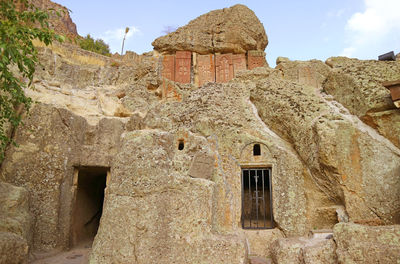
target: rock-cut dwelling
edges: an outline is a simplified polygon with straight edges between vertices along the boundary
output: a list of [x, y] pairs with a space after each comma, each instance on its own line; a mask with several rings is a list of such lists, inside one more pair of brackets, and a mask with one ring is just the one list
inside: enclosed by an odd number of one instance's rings
[[265, 30], [253, 11], [242, 5], [209, 12], [153, 42], [154, 51], [140, 55], [130, 52], [123, 56], [104, 57], [67, 43], [46, 47], [36, 42], [42, 65], [36, 69], [35, 89], [25, 92], [37, 102], [24, 117], [24, 124], [12, 134], [18, 146], [10, 146], [6, 151], [0, 174], [0, 263], [22, 263], [39, 259], [45, 254], [92, 243], [89, 263], [269, 263], [396, 263], [400, 258], [400, 113], [387, 90], [400, 80], [400, 61], [360, 60], [334, 56], [325, 61], [293, 61], [280, 56], [274, 69], [264, 59], [268, 40]]

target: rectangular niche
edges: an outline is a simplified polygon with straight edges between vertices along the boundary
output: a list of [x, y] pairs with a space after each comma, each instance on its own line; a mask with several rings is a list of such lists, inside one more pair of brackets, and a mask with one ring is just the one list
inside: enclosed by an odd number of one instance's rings
[[242, 186], [242, 215], [241, 220], [243, 229], [267, 229], [274, 228], [273, 214], [272, 209], [272, 199], [271, 172], [271, 168], [242, 168], [242, 180], [241, 178]]

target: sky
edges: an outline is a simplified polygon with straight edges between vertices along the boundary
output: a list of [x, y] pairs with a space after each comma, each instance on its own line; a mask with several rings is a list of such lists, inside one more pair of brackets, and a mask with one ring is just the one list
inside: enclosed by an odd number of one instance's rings
[[283, 56], [293, 60], [303, 60], [318, 59], [324, 61], [331, 56], [344, 56], [362, 59], [376, 59], [380, 55], [393, 50], [396, 54], [400, 52], [400, 0], [258, 0], [244, 0], [240, 1], [228, 0], [210, 0], [186, 1], [180, 0], [166, 1], [144, 0], [139, 1], [105, 0], [52, 0], [70, 9], [72, 20], [76, 23], [78, 32], [82, 36], [89, 34], [95, 38], [101, 38], [109, 45], [112, 52], [121, 52], [123, 35], [126, 27], [130, 28], [125, 44], [125, 50], [130, 50], [140, 54], [152, 50], [151, 42], [163, 34], [168, 27], [177, 28], [186, 24], [197, 17], [212, 10], [228, 7], [237, 4], [244, 4], [253, 10], [265, 28], [269, 41], [266, 51], [268, 64], [273, 67], [278, 56]]

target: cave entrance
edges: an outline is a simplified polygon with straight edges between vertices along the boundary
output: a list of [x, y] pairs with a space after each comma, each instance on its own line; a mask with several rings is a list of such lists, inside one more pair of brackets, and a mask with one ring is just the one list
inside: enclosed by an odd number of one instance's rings
[[107, 177], [109, 174], [109, 168], [99, 167], [84, 167], [75, 169], [74, 182], [74, 191], [75, 189], [72, 217], [72, 221], [70, 245], [75, 246], [83, 244], [91, 244], [93, 242], [94, 238], [97, 233], [102, 213], [104, 198], [104, 193], [107, 181]]
[[242, 168], [242, 228], [247, 229], [268, 229], [274, 227], [274, 223], [272, 209], [272, 199], [271, 172], [271, 168]]

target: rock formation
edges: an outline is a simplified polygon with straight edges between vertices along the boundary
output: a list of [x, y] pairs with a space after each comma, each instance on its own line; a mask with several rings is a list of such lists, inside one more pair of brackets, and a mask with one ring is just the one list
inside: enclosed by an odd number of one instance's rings
[[186, 25], [167, 35], [157, 38], [152, 44], [155, 50], [162, 52], [173, 52], [181, 50], [196, 52], [200, 54], [219, 53], [245, 53], [249, 50], [264, 50], [268, 44], [268, 39], [263, 26], [252, 10], [243, 5], [238, 5], [227, 8], [212, 11], [197, 18], [191, 21]]
[[[400, 113], [391, 100], [389, 92], [381, 83], [400, 79], [400, 61], [363, 61], [345, 58], [331, 58], [324, 62], [314, 60], [303, 62], [279, 58], [275, 69], [269, 68], [265, 61], [266, 33], [253, 12], [240, 4], [226, 9], [213, 11], [194, 20], [184, 27], [154, 42], [155, 51], [140, 55], [131, 54], [129, 58], [106, 57], [66, 44], [55, 44], [49, 48], [38, 45], [42, 65], [37, 68], [35, 83], [36, 89], [25, 92], [37, 102], [24, 118], [24, 125], [17, 130], [13, 138], [20, 146], [10, 146], [1, 167], [0, 189], [11, 190], [0, 194], [0, 252], [16, 251], [20, 262], [28, 258], [28, 246], [33, 260], [36, 252], [66, 249], [84, 241], [80, 237], [94, 241], [89, 263], [241, 263], [267, 261], [278, 263], [352, 263], [395, 263], [398, 259], [400, 213], [400, 146], [398, 134]], [[13, 263], [6, 253], [0, 263]], [[258, 229], [245, 229], [247, 223]], [[81, 197], [91, 197], [89, 203]]]
[[[48, 10], [49, 16], [49, 27], [59, 34], [66, 36], [71, 39], [74, 39], [79, 36], [77, 32], [76, 24], [72, 20], [69, 14], [69, 9], [59, 4], [53, 2], [49, 0], [30, 0], [29, 2], [39, 9]], [[19, 8], [24, 5], [17, 3], [17, 7]]]

